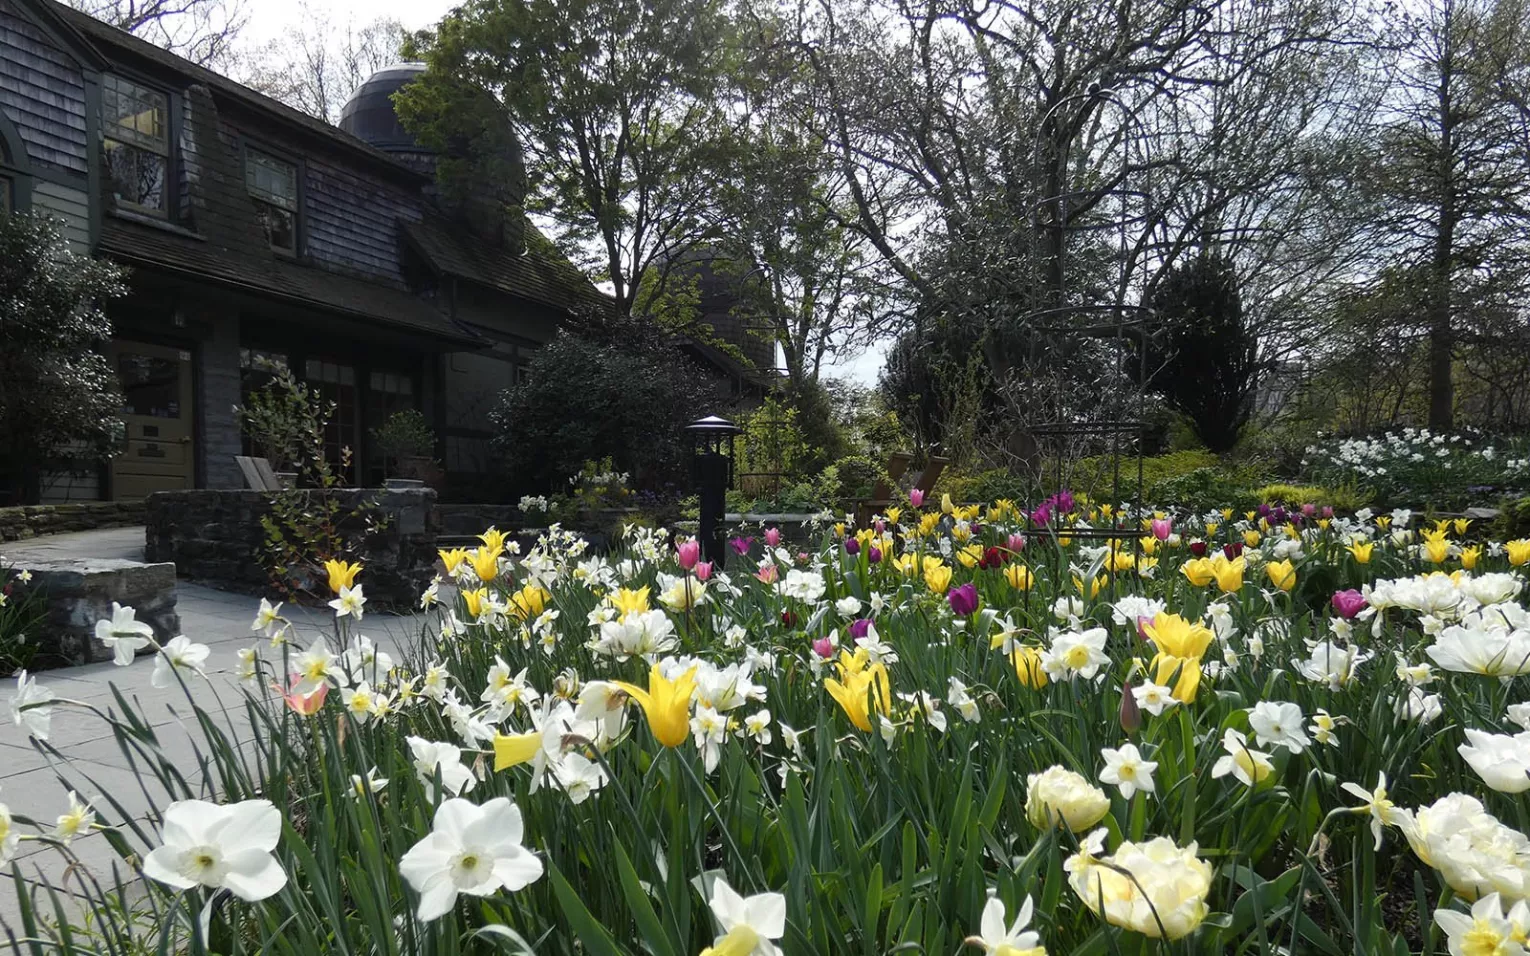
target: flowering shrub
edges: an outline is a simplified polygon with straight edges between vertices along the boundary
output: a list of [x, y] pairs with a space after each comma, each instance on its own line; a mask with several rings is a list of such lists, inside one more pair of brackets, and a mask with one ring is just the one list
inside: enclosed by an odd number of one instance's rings
[[[40, 841], [69, 856], [74, 835], [102, 828], [121, 859], [122, 886], [70, 872], [67, 889], [93, 902], [91, 926], [59, 927], [51, 903], [22, 896], [26, 951], [199, 952], [823, 953], [957, 950], [963, 942], [989, 953], [1521, 952], [1530, 879], [1523, 798], [1530, 770], [1530, 612], [1523, 604], [1530, 540], [1486, 545], [1470, 520], [1422, 524], [1406, 512], [1341, 518], [1313, 509], [1126, 514], [1059, 494], [1046, 503], [891, 508], [868, 527], [833, 526], [813, 551], [786, 550], [774, 528], [733, 540], [728, 569], [703, 561], [697, 543], [635, 526], [609, 556], [555, 526], [524, 556], [492, 528], [477, 548], [443, 553], [447, 574], [421, 597], [430, 623], [399, 658], [366, 638], [365, 568], [335, 560], [326, 567], [336, 625], [330, 634], [298, 634], [278, 606], [263, 601], [236, 667], [248, 685], [252, 743], [240, 754], [210, 718], [201, 673], [216, 652], [183, 636], [159, 649], [155, 686], [185, 686], [214, 786], [198, 790], [164, 753], [136, 704], [100, 714], [125, 754], [176, 798], [138, 822], [48, 742], [53, 714], [76, 706], [23, 673], [9, 709], [66, 780], [56, 825], [0, 815], [0, 858]], [[150, 637], [123, 607], [97, 629], [128, 660]]]
[[1452, 510], [1478, 503], [1496, 503], [1507, 494], [1530, 487], [1530, 457], [1520, 444], [1496, 445], [1480, 436], [1464, 433], [1444, 434], [1408, 427], [1373, 437], [1335, 440], [1307, 447], [1302, 463], [1305, 474], [1318, 482], [1332, 486], [1360, 486], [1372, 492], [1376, 501], [1387, 506], [1431, 507], [1441, 510]]

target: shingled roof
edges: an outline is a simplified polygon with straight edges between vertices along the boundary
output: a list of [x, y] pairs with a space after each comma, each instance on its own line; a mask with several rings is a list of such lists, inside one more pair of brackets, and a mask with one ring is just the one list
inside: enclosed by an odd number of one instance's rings
[[580, 306], [608, 308], [612, 303], [533, 226], [527, 222], [527, 240], [525, 254], [515, 255], [505, 249], [474, 240], [470, 233], [437, 212], [432, 211], [421, 222], [404, 224], [405, 238], [437, 272], [462, 278], [502, 292], [562, 309]]

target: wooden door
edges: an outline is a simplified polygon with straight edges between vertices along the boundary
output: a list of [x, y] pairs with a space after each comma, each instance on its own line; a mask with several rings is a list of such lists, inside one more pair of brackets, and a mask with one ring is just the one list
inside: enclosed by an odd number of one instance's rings
[[121, 414], [127, 430], [126, 446], [112, 461], [112, 490], [115, 499], [140, 499], [156, 491], [194, 487], [192, 367], [191, 352], [171, 347], [115, 341], [110, 352], [125, 396]]

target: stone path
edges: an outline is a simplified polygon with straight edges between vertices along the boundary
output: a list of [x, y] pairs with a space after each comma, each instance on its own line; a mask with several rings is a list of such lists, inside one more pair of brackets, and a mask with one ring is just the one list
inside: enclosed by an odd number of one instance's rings
[[[12, 720], [8, 704], [16, 689], [14, 680], [0, 682], [0, 798], [16, 816], [32, 818], [47, 828], [67, 807], [70, 788], [97, 804], [100, 817], [115, 821], [118, 813], [100, 795], [109, 794], [137, 817], [171, 800], [153, 777], [139, 778], [104, 720], [80, 706], [55, 707], [48, 742], [60, 755], [45, 752]], [[203, 783], [196, 771], [195, 750], [204, 740], [181, 686], [153, 688], [154, 656], [146, 654], [125, 668], [109, 663], [41, 672], [35, 676], [59, 698], [119, 711], [112, 692], [113, 685], [154, 728], [164, 754], [177, 764], [194, 790]], [[176, 587], [182, 634], [210, 648], [205, 679], [190, 682], [199, 707], [216, 715], [226, 706], [229, 716], [217, 720], [233, 738], [246, 742], [251, 734], [243, 713], [244, 689], [237, 684], [238, 650], [264, 640], [250, 630], [259, 599], [182, 582]], [[23, 569], [29, 559], [81, 556], [142, 559], [143, 528], [76, 533], [0, 545], [7, 564]], [[17, 858], [27, 881], [61, 883], [69, 863], [58, 850], [38, 841], [24, 842]], [[100, 833], [78, 838], [72, 848], [81, 866], [109, 886], [114, 863], [126, 884], [132, 877]], [[418, 617], [367, 615], [360, 630], [396, 657], [420, 626]], [[333, 632], [333, 615], [327, 608], [307, 609], [288, 606], [282, 612], [293, 622], [299, 646]], [[19, 933], [15, 888], [7, 876], [0, 885], [0, 927], [7, 923]], [[33, 827], [21, 825], [21, 833], [37, 832]], [[7, 937], [0, 928], [0, 949]]]

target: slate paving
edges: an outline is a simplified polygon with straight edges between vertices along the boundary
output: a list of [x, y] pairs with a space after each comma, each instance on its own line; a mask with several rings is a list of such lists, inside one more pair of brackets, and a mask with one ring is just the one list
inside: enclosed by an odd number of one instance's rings
[[[173, 799], [152, 775], [139, 775], [131, 769], [136, 756], [124, 753], [107, 722], [84, 707], [63, 704], [54, 708], [48, 742], [56, 754], [37, 744], [12, 720], [8, 704], [15, 691], [14, 680], [0, 681], [0, 800], [18, 817], [30, 817], [46, 828], [67, 808], [70, 788], [94, 803], [102, 820], [116, 823], [120, 814], [104, 797], [107, 793], [138, 820]], [[153, 687], [154, 658], [143, 654], [126, 668], [108, 663], [46, 671], [33, 675], [58, 698], [120, 712], [112, 687], [133, 702], [134, 710], [153, 727], [162, 753], [180, 768], [190, 786], [213, 796], [214, 785], [200, 776], [194, 755], [206, 742], [182, 687]], [[246, 689], [238, 683], [238, 649], [266, 641], [250, 630], [260, 599], [180, 581], [176, 587], [182, 634], [211, 648], [204, 679], [192, 678], [189, 686], [196, 702], [233, 739], [245, 744], [252, 735], [244, 709]], [[40, 841], [24, 841], [17, 858], [30, 890], [44, 881], [78, 891], [83, 873], [109, 886], [115, 869], [125, 883], [137, 878], [98, 832], [73, 841], [74, 864], [57, 849]], [[142, 559], [143, 528], [76, 533], [0, 544], [6, 565], [18, 568], [45, 555], [50, 561], [73, 556]], [[421, 626], [416, 616], [367, 615], [360, 630], [397, 658]], [[334, 633], [330, 609], [286, 606], [281, 610], [293, 622], [297, 644], [305, 646], [317, 635]], [[0, 928], [7, 924], [19, 933], [19, 901], [9, 878], [0, 883]], [[20, 825], [21, 833], [35, 833], [35, 827]], [[6, 938], [0, 929], [0, 949]], [[72, 920], [88, 917], [81, 911]]]

